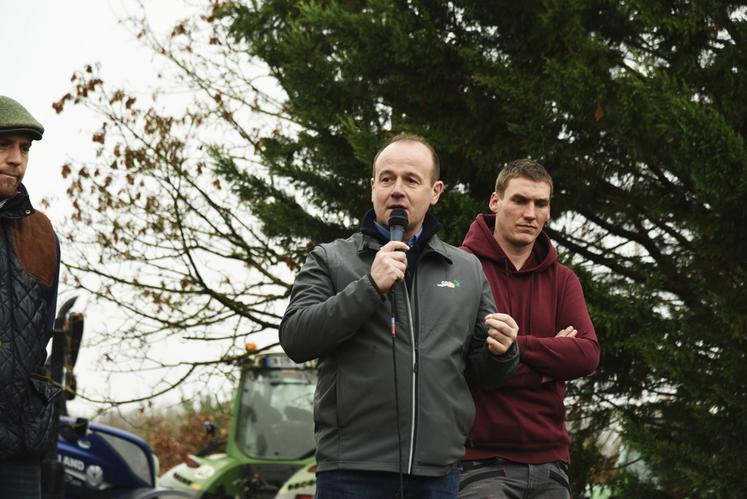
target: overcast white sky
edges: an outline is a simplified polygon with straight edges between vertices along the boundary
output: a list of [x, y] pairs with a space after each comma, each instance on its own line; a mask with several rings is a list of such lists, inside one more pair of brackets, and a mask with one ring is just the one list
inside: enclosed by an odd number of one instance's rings
[[[85, 110], [70, 106], [59, 116], [50, 105], [71, 90], [70, 78], [74, 71], [88, 64], [100, 63], [106, 82], [145, 91], [155, 83], [155, 69], [160, 62], [118, 20], [140, 10], [135, 0], [0, 0], [0, 35], [2, 58], [0, 73], [0, 93], [18, 100], [45, 126], [44, 140], [33, 145], [26, 182], [33, 200], [37, 205], [42, 197], [50, 197], [54, 204], [46, 210], [53, 222], [61, 219], [66, 208], [59, 167], [68, 160], [92, 159], [91, 132], [100, 126], [100, 120]], [[167, 30], [187, 12], [180, 0], [151, 0], [146, 2], [148, 16], [157, 31]]]
[[[61, 165], [69, 161], [79, 163], [95, 158], [90, 136], [99, 127], [102, 120], [81, 107], [69, 106], [58, 116], [50, 105], [69, 91], [71, 74], [87, 64], [100, 64], [102, 76], [107, 84], [147, 93], [156, 82], [155, 74], [163, 63], [136, 39], [119, 20], [140, 11], [136, 0], [0, 0], [0, 94], [9, 96], [21, 102], [45, 127], [44, 139], [33, 144], [25, 182], [37, 209], [43, 197], [51, 202], [50, 208], [43, 208], [54, 224], [61, 222], [69, 211], [60, 170]], [[97, 365], [102, 353], [91, 349], [81, 351], [76, 370], [79, 388], [91, 396], [112, 396], [121, 399], [140, 394], [150, 383], [146, 376], [120, 376], [116, 382], [106, 383]], [[175, 22], [187, 16], [189, 11], [179, 0], [146, 0], [148, 19], [156, 32], [169, 32]], [[101, 311], [87, 307], [86, 335], [91, 339], [100, 323], [106, 320]], [[74, 412], [91, 412], [92, 408], [80, 402], [73, 406]], [[62, 289], [60, 303], [75, 291]]]

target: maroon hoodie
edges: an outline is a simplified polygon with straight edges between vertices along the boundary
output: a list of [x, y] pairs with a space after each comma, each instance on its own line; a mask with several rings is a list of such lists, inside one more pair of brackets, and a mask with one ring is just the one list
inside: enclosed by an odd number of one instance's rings
[[[565, 382], [592, 373], [598, 365], [600, 350], [578, 278], [569, 268], [557, 262], [557, 253], [543, 231], [535, 242], [531, 255], [520, 270], [516, 270], [493, 236], [495, 216], [480, 214], [472, 224], [461, 248], [478, 256], [493, 292], [498, 311], [512, 316], [519, 326], [517, 341], [520, 352], [520, 363], [514, 377], [498, 390], [486, 391], [476, 389], [473, 393], [476, 406], [476, 416], [469, 438], [465, 459], [480, 459], [499, 457], [520, 463], [537, 464], [560, 460], [569, 463], [569, 438], [564, 421], [565, 408], [563, 401], [566, 390]], [[555, 338], [557, 332], [571, 325], [577, 329], [576, 338]], [[554, 380], [542, 384], [543, 375]]]

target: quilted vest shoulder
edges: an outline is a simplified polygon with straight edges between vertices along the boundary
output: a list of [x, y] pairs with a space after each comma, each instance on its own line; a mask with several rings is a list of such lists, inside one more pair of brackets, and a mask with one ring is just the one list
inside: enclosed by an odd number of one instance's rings
[[30, 215], [21, 219], [10, 221], [10, 236], [16, 257], [18, 261], [26, 272], [47, 287], [52, 287], [56, 275], [58, 259], [56, 237], [50, 221], [43, 213], [36, 211]]

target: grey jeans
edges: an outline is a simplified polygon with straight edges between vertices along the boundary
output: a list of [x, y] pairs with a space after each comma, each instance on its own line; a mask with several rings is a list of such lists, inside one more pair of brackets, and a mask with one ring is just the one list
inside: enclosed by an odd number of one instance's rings
[[497, 458], [474, 461], [463, 461], [460, 479], [459, 499], [570, 499], [570, 491], [567, 468], [567, 464], [559, 461], [542, 464], [521, 464]]

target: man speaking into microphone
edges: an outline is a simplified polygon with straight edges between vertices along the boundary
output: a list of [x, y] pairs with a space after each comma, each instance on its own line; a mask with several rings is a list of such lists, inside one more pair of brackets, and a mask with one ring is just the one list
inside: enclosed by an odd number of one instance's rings
[[466, 438], [474, 417], [474, 406], [467, 383], [484, 388], [499, 387], [517, 366], [516, 329], [496, 316], [494, 300], [478, 259], [440, 240], [436, 234], [441, 225], [427, 210], [436, 204], [444, 188], [437, 153], [421, 136], [405, 134], [393, 137], [374, 157], [371, 188], [373, 208], [363, 216], [359, 233], [313, 248], [297, 277], [280, 328], [280, 343], [295, 362], [320, 359], [314, 411], [317, 467], [317, 498], [452, 498], [457, 496], [459, 479], [456, 464], [462, 457]]

